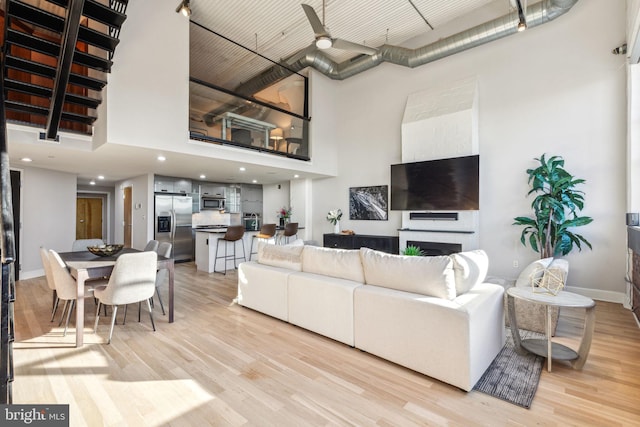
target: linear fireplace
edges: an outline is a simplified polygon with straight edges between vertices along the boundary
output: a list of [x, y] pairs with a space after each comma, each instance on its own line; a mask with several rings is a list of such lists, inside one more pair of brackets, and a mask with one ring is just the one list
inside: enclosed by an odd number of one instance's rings
[[421, 241], [412, 241], [407, 241], [407, 246], [415, 246], [420, 248], [423, 252], [425, 256], [432, 256], [447, 255], [458, 252], [462, 252], [462, 244], [454, 243], [429, 242]]

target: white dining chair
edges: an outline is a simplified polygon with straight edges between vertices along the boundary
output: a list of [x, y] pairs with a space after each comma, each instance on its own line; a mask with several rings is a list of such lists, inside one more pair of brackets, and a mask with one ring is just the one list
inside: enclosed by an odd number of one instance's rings
[[44, 247], [40, 247], [40, 254], [45, 274], [45, 278], [48, 286], [52, 291], [52, 303], [51, 322], [53, 322], [59, 303], [59, 299], [56, 292], [55, 283], [52, 275], [51, 264], [48, 250]]
[[73, 242], [72, 247], [72, 252], [85, 251], [87, 251], [87, 247], [90, 246], [97, 246], [104, 245], [104, 243], [102, 239], [78, 239]]
[[[155, 284], [156, 292], [161, 308], [163, 316], [166, 314], [162, 300], [159, 291], [160, 286], [164, 284], [168, 276], [168, 269], [162, 269], [157, 271], [156, 281]], [[168, 242], [164, 242], [158, 245], [157, 254], [166, 258], [170, 258], [172, 248], [172, 244]]]
[[143, 250], [144, 251], [157, 251], [159, 244], [160, 243], [156, 240], [149, 240], [149, 242], [148, 242]]
[[[65, 301], [59, 325], [62, 323], [66, 311], [66, 320], [63, 335], [65, 337], [67, 331], [70, 318], [77, 299], [77, 282], [71, 275], [67, 269], [65, 264], [56, 251], [52, 250], [49, 250], [49, 258], [52, 278], [55, 285], [56, 293], [59, 300]], [[92, 293], [92, 288], [88, 288], [87, 294]]]
[[148, 251], [120, 255], [117, 259], [107, 285], [95, 289], [94, 294], [99, 301], [96, 313], [94, 332], [97, 333], [101, 305], [113, 305], [113, 310], [108, 342], [111, 342], [118, 306], [147, 301], [152, 327], [156, 331], [151, 306], [149, 299], [154, 295], [157, 266], [157, 252]]

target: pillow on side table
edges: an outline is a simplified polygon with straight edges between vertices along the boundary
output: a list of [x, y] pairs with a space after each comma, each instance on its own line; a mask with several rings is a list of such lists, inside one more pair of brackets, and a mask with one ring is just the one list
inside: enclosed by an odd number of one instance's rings
[[[546, 311], [545, 306], [521, 300], [514, 300], [518, 328], [542, 333], [545, 333], [545, 323]], [[543, 278], [545, 272], [553, 260], [553, 258], [538, 259], [523, 269], [515, 283], [515, 287], [530, 287], [532, 280], [539, 281]], [[552, 323], [551, 327], [552, 335], [555, 335], [555, 331], [557, 326], [559, 311], [558, 307], [552, 307], [551, 317]], [[505, 324], [509, 326], [508, 314], [507, 295], [505, 291], [504, 301], [505, 317]]]

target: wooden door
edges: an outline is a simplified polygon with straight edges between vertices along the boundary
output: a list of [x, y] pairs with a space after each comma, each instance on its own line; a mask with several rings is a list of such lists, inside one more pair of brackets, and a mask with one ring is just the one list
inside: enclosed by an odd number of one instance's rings
[[132, 244], [132, 187], [124, 187], [124, 213], [123, 217], [124, 229], [124, 247], [130, 248]]
[[77, 198], [76, 219], [76, 239], [89, 239], [96, 238], [103, 239], [103, 202], [102, 198], [93, 198], [79, 197]]

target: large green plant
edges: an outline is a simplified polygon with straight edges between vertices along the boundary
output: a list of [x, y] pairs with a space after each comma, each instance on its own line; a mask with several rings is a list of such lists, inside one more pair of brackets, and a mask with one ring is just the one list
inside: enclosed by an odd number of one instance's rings
[[552, 156], [547, 160], [544, 154], [539, 158], [535, 158], [540, 164], [536, 169], [527, 169], [528, 181], [531, 186], [528, 196], [533, 193], [537, 194], [531, 205], [535, 217], [516, 217], [514, 225], [524, 226], [521, 236], [521, 243], [526, 246], [528, 242], [534, 251], [539, 252], [542, 258], [569, 254], [573, 249], [575, 244], [580, 251], [583, 243], [591, 248], [591, 244], [580, 234], [573, 233], [570, 229], [591, 223], [593, 218], [585, 216], [579, 216], [578, 211], [582, 210], [584, 205], [584, 192], [574, 189], [578, 184], [582, 184], [586, 180], [576, 178], [564, 169], [564, 160], [559, 156]]

